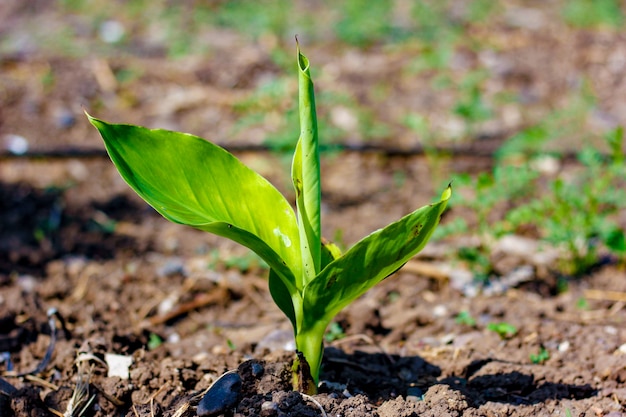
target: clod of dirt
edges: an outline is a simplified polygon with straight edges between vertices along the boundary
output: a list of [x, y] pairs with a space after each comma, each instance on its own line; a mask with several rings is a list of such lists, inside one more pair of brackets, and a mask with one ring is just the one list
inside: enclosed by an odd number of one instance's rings
[[234, 371], [229, 371], [216, 380], [204, 396], [200, 401], [197, 408], [197, 415], [201, 417], [209, 417], [223, 414], [234, 408], [238, 403], [241, 391], [242, 384], [242, 380], [239, 374]]
[[[11, 408], [15, 413], [16, 416], [43, 417], [48, 416], [47, 408], [39, 396], [39, 390], [32, 386], [27, 386], [15, 392], [11, 399], [12, 403]], [[8, 413], [7, 417], [13, 415]]]
[[417, 405], [415, 401], [410, 401], [406, 400], [401, 396], [394, 399], [384, 402], [377, 411], [380, 417], [415, 417], [419, 416], [418, 411]]

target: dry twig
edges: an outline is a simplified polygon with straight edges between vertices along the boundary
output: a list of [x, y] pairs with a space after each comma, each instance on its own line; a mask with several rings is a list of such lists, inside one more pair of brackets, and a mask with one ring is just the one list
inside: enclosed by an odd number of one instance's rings
[[617, 301], [626, 302], [626, 292], [605, 290], [593, 289], [588, 289], [584, 291], [584, 297], [591, 299], [611, 301]]

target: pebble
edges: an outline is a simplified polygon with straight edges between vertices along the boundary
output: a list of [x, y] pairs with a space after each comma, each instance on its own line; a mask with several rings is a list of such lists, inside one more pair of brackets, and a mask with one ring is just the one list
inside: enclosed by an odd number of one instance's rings
[[445, 305], [440, 304], [436, 306], [433, 309], [432, 314], [433, 312], [434, 317], [439, 318], [447, 316], [448, 312], [448, 310]]
[[30, 293], [34, 292], [36, 287], [37, 287], [37, 279], [34, 277], [30, 275], [20, 275], [19, 277], [18, 275], [17, 283], [21, 290], [26, 293]]
[[196, 411], [198, 417], [208, 417], [217, 416], [225, 413], [229, 410], [235, 408], [238, 403], [242, 385], [242, 381], [240, 375], [236, 372], [230, 370], [213, 383], [199, 403]]
[[22, 136], [14, 134], [8, 134], [4, 136], [5, 149], [11, 153], [16, 155], [20, 155], [24, 154], [28, 151], [29, 145], [28, 140]]
[[173, 344], [179, 343], [181, 339], [180, 335], [177, 333], [175, 332], [166, 337], [167, 342]]
[[336, 126], [346, 131], [353, 131], [358, 128], [359, 121], [357, 117], [354, 112], [347, 108], [342, 106], [332, 108], [330, 116], [332, 123]]
[[106, 20], [100, 25], [99, 30], [99, 35], [102, 40], [107, 43], [116, 43], [120, 41], [124, 36], [126, 31], [122, 23], [116, 20]]
[[292, 329], [276, 329], [270, 333], [258, 342], [254, 352], [261, 352], [266, 349], [272, 352], [280, 350], [295, 350], [295, 343]]
[[568, 341], [562, 341], [558, 346], [557, 350], [560, 352], [565, 352], [569, 350], [570, 346], [570, 342]]
[[167, 277], [179, 274], [183, 275], [187, 275], [187, 272], [185, 268], [184, 262], [181, 258], [173, 257], [165, 260], [164, 264], [157, 268], [157, 275], [160, 277]]
[[423, 392], [420, 388], [416, 387], [409, 387], [407, 390], [407, 394], [406, 399], [407, 401], [416, 402], [423, 400], [424, 393]]
[[277, 415], [280, 410], [279, 409], [279, 405], [275, 402], [269, 401], [265, 401], [261, 406], [261, 412], [263, 416], [270, 416]]
[[251, 366], [251, 373], [253, 377], [258, 378], [263, 375], [264, 371], [264, 366], [257, 362], [253, 362]]
[[72, 111], [68, 109], [62, 108], [64, 109], [57, 109], [55, 117], [55, 122], [56, 126], [62, 129], [68, 129], [74, 126], [76, 122], [76, 118]]

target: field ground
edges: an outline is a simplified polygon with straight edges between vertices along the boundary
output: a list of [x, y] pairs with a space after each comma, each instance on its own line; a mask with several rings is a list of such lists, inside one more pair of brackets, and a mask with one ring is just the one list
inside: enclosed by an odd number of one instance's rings
[[[472, 20], [451, 1], [447, 21], [452, 29], [434, 33], [439, 42], [411, 36], [411, 22], [403, 23], [403, 1], [393, 2], [393, 29], [378, 28], [382, 41], [362, 36], [362, 30], [326, 32], [306, 26], [269, 28], [250, 34], [233, 24], [194, 26], [190, 3], [172, 13], [173, 25], [187, 23], [193, 37], [175, 38], [158, 7], [143, 5], [145, 21], [131, 7], [112, 11], [96, 0], [90, 15], [81, 1], [25, 5], [9, 0], [0, 10], [0, 226], [0, 351], [7, 352], [0, 364], [0, 415], [43, 416], [66, 412], [73, 390], [88, 380], [88, 416], [194, 416], [199, 394], [224, 372], [239, 368], [245, 380], [235, 416], [303, 415], [354, 416], [622, 416], [626, 414], [626, 270], [614, 255], [601, 249], [597, 262], [576, 276], [561, 272], [570, 260], [563, 251], [543, 245], [536, 230], [518, 230], [491, 245], [492, 276], [485, 286], [472, 279], [472, 265], [453, 256], [480, 236], [471, 233], [479, 222], [453, 202], [442, 223], [469, 215], [469, 232], [437, 239], [402, 269], [338, 315], [329, 333], [319, 395], [309, 398], [290, 392], [291, 325], [270, 299], [264, 266], [244, 248], [198, 231], [166, 222], [127, 188], [106, 156], [98, 135], [83, 115], [83, 109], [104, 120], [187, 131], [224, 145], [292, 198], [286, 153], [295, 144], [293, 111], [297, 89], [292, 31], [300, 29], [300, 43], [313, 65], [323, 142], [324, 234], [345, 246], [433, 199], [450, 180], [494, 169], [494, 152], [515, 135], [537, 125], [550, 135], [549, 148], [569, 156], [556, 160], [556, 171], [565, 178], [576, 176], [582, 166], [573, 156], [589, 143], [606, 152], [601, 135], [626, 122], [626, 34], [618, 22], [577, 22], [575, 12], [554, 1], [535, 8], [504, 0], [486, 19]], [[123, 42], [104, 42], [119, 26], [103, 25], [114, 20], [126, 30]], [[320, 8], [318, 17], [337, 23], [339, 13], [313, 1]], [[615, 223], [626, 228], [626, 210], [613, 213]], [[114, 362], [130, 358], [133, 362], [115, 375]], [[498, 333], [494, 324], [514, 326]], [[547, 183], [554, 171], [540, 171]], [[306, 2], [294, 2], [302, 13]]]

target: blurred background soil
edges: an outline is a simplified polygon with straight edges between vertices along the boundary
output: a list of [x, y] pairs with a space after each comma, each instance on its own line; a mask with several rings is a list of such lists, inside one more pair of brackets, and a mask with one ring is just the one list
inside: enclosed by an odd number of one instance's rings
[[[316, 89], [322, 151], [324, 236], [346, 248], [369, 233], [431, 201], [452, 181], [455, 192], [441, 232], [415, 260], [341, 313], [329, 329], [319, 402], [328, 415], [431, 416], [618, 416], [626, 414], [626, 249], [623, 242], [626, 214], [623, 126], [626, 122], [626, 10], [620, 1], [406, 1], [198, 1], [4, 0], [0, 6], [0, 352], [0, 415], [71, 415], [67, 401], [83, 378], [93, 399], [83, 415], [193, 415], [199, 394], [224, 372], [251, 358], [262, 361], [266, 376], [245, 387], [236, 415], [323, 415], [315, 403], [289, 391], [290, 324], [272, 302], [266, 284], [267, 267], [254, 255], [233, 243], [164, 220], [129, 190], [109, 161], [97, 132], [88, 124], [84, 111], [104, 120], [191, 132], [229, 149], [293, 200], [289, 176], [290, 154], [298, 136], [295, 34], [311, 63]], [[115, 376], [113, 354], [133, 361]]]

